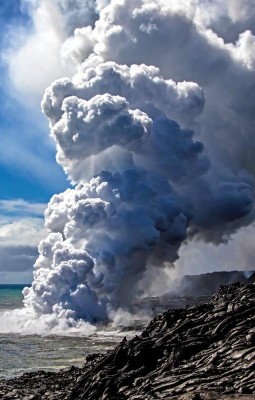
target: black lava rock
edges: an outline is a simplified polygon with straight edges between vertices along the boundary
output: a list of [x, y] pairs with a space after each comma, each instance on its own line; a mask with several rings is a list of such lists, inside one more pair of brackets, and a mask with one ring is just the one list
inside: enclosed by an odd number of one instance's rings
[[26, 374], [13, 380], [0, 382], [0, 399], [44, 400], [121, 400], [188, 399], [193, 400], [218, 398], [255, 399], [255, 284], [245, 285], [238, 283], [223, 287], [208, 303], [184, 309], [172, 309], [154, 318], [141, 334], [128, 341], [124, 339], [114, 350], [104, 355], [89, 355], [83, 368], [69, 368], [58, 373], [40, 372]]

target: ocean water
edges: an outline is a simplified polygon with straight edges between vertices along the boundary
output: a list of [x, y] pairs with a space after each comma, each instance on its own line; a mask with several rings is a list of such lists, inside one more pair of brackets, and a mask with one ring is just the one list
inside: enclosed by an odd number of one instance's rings
[[[115, 347], [122, 339], [125, 334], [117, 330], [110, 330], [102, 327], [98, 332], [90, 336], [66, 336], [56, 335], [52, 336], [26, 335], [10, 333], [6, 334], [0, 333], [0, 379], [8, 379], [19, 375], [23, 373], [41, 369], [55, 371], [72, 365], [79, 366], [83, 365], [86, 355], [97, 352], [102, 353]], [[21, 285], [0, 285], [0, 315], [4, 312], [22, 307], [22, 289], [25, 287]], [[4, 329], [0, 316], [0, 331]]]
[[22, 308], [23, 294], [22, 296], [23, 285], [0, 285], [0, 380], [12, 378], [26, 372], [36, 371], [41, 369], [50, 371], [54, 371], [74, 365], [77, 366], [82, 366], [87, 355], [93, 353], [104, 353], [114, 348], [125, 337], [130, 338], [136, 334], [140, 333], [142, 329], [149, 321], [153, 316], [170, 308], [185, 308], [187, 304], [191, 305], [200, 304], [206, 300], [204, 296], [196, 297], [175, 297], [171, 296], [151, 297], [140, 300], [133, 304], [133, 308], [132, 313], [126, 313], [122, 310], [120, 314], [116, 314], [116, 327], [104, 325], [97, 327], [97, 331], [89, 336], [82, 336], [77, 333], [67, 333], [55, 335], [49, 335], [45, 336], [45, 332], [41, 335], [15, 333], [16, 326], [14, 318], [13, 322], [12, 333], [1, 333], [8, 331], [9, 327], [4, 326], [6, 319], [4, 315], [10, 311]]
[[21, 307], [23, 298], [22, 291], [25, 286], [26, 285], [6, 285], [0, 284], [0, 310], [9, 310]]

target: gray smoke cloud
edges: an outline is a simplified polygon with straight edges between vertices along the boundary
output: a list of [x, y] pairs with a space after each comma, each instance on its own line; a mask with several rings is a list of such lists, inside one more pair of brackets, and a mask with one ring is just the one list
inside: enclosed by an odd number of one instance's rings
[[252, 1], [245, 1], [241, 10], [239, 2], [229, 0], [225, 2], [200, 0], [162, 1], [136, 0], [85, 2], [68, 0], [57, 3], [65, 25], [61, 51], [62, 60], [70, 69], [77, 68], [74, 75], [57, 80], [46, 90], [42, 103], [42, 108], [49, 121], [51, 135], [56, 143], [57, 159], [75, 187], [52, 197], [45, 214], [45, 223], [50, 235], [39, 244], [39, 257], [36, 262], [32, 287], [24, 291], [26, 308], [40, 315], [55, 315], [57, 322], [65, 318], [68, 326], [78, 320], [93, 321], [106, 319], [112, 308], [128, 305], [135, 297], [147, 291], [143, 284], [147, 271], [158, 270], [176, 261], [182, 244], [191, 238], [216, 243], [227, 241], [239, 228], [251, 224], [254, 219], [254, 164], [252, 153], [255, 143], [253, 137], [254, 128], [255, 40], [253, 31], [255, 16]]

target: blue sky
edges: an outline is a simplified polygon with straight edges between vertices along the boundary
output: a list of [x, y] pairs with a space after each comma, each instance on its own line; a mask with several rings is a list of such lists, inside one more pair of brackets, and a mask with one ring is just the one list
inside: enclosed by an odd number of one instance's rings
[[55, 145], [49, 137], [49, 130], [46, 118], [41, 114], [40, 105], [40, 99], [32, 99], [29, 93], [19, 93], [14, 86], [10, 74], [5, 58], [6, 53], [15, 46], [13, 31], [18, 32], [19, 29], [26, 32], [32, 31], [33, 27], [25, 8], [21, 9], [19, 0], [6, 1], [0, 0], [0, 49], [1, 53], [0, 64], [0, 194], [0, 283], [25, 283], [32, 280], [32, 267], [36, 257], [37, 242], [45, 235], [43, 224], [43, 211], [52, 194], [63, 191], [68, 185], [66, 178], [61, 168], [55, 162]]
[[[12, 87], [8, 74], [8, 70], [3, 60], [1, 60], [0, 69], [1, 78], [0, 87], [0, 131], [2, 147], [0, 151], [0, 197], [5, 199], [22, 198], [34, 202], [47, 202], [50, 196], [54, 193], [63, 189], [66, 185], [66, 179], [61, 168], [58, 167], [55, 161], [55, 148], [48, 138], [48, 128], [46, 119], [41, 114], [39, 105], [32, 110], [35, 115], [31, 118], [31, 109], [24, 106], [15, 95], [16, 94]], [[8, 29], [12, 24], [30, 27], [28, 16], [20, 11], [19, 1], [13, 0], [12, 2], [0, 3], [1, 49], [2, 55], [8, 46]]]

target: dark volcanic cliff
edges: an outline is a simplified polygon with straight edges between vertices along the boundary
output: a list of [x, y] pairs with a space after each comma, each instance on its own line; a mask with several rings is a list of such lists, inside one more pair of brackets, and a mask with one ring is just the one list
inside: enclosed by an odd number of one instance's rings
[[255, 398], [255, 364], [255, 285], [251, 284], [246, 286], [237, 283], [223, 288], [208, 303], [190, 308], [168, 311], [155, 317], [140, 336], [129, 341], [123, 340], [117, 348], [105, 355], [89, 356], [83, 368], [73, 368], [57, 373], [48, 373], [44, 372], [27, 374], [13, 380], [0, 383], [0, 399], [45, 399], [123, 400], [188, 398], [192, 399], [209, 398], [228, 398], [232, 397], [241, 398], [246, 393], [248, 398]]

